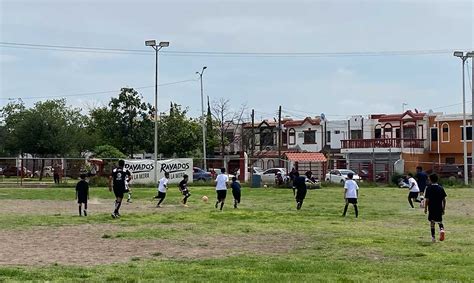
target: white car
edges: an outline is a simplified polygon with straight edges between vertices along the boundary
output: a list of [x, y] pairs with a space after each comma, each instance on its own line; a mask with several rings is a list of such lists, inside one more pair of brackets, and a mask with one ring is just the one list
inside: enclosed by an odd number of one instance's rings
[[287, 172], [285, 168], [270, 168], [261, 173], [261, 180], [263, 184], [275, 184], [275, 180], [276, 174], [279, 172], [282, 176], [284, 180], [287, 175]]
[[[43, 169], [43, 176], [45, 177], [49, 177], [53, 176], [54, 172], [54, 168], [53, 170], [52, 166], [45, 166]], [[39, 177], [41, 170], [38, 170], [34, 172], [34, 176], [37, 177]]]
[[353, 175], [353, 180], [359, 183], [360, 179], [360, 178], [358, 174], [357, 175], [354, 171], [347, 169], [333, 169], [335, 170], [330, 170], [330, 172], [326, 174], [325, 179], [325, 181], [333, 183], [337, 183], [344, 184], [345, 180], [349, 177], [346, 176], [350, 173], [354, 174]]
[[[252, 174], [253, 175], [260, 175], [265, 171], [260, 167], [253, 167]], [[240, 176], [240, 169], [238, 169], [236, 173], [236, 176], [239, 180]], [[250, 174], [250, 169], [249, 167], [249, 173], [247, 174]]]

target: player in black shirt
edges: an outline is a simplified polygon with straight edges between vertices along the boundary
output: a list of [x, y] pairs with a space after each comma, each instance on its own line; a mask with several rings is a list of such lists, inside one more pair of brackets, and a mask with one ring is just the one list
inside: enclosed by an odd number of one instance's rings
[[237, 208], [237, 205], [240, 204], [241, 198], [241, 186], [239, 182], [237, 182], [237, 178], [233, 176], [231, 186], [234, 199], [234, 208]]
[[129, 182], [132, 178], [131, 174], [128, 170], [124, 170], [125, 162], [124, 160], [119, 160], [119, 167], [113, 169], [111, 176], [109, 178], [109, 189], [110, 193], [113, 189], [116, 198], [115, 203], [115, 208], [113, 214], [112, 212], [112, 217], [115, 218], [120, 217], [119, 211], [124, 194], [126, 190], [126, 186], [125, 182], [127, 181]]
[[188, 189], [187, 185], [188, 179], [188, 175], [186, 174], [183, 175], [183, 179], [179, 184], [179, 189], [181, 193], [182, 193], [184, 197], [182, 201], [183, 205], [187, 207], [187, 200], [191, 195]]
[[297, 203], [297, 210], [300, 210], [301, 208], [307, 192], [307, 187], [305, 182], [306, 178], [302, 176], [301, 175], [300, 177], [298, 172], [296, 172], [294, 179], [293, 185], [296, 190], [296, 194], [295, 198]]
[[84, 211], [83, 209], [84, 216], [87, 216], [87, 204], [89, 196], [89, 186], [86, 180], [85, 181], [86, 175], [81, 173], [80, 178], [81, 180], [77, 183], [76, 188], [76, 199], [78, 204], [79, 212], [79, 216], [82, 216], [82, 204], [84, 204]]
[[445, 233], [442, 216], [444, 215], [446, 204], [446, 194], [442, 186], [438, 184], [438, 174], [431, 174], [429, 177], [430, 184], [427, 187], [425, 193], [425, 210], [424, 208], [425, 215], [428, 211], [428, 219], [430, 222], [432, 241], [435, 242], [435, 223], [438, 222], [440, 230], [440, 241], [443, 241], [445, 238]]

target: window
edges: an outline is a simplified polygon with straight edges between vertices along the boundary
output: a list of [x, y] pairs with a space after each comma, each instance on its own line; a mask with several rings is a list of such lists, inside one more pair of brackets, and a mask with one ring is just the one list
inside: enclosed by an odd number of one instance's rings
[[284, 131], [282, 133], [282, 144], [285, 145], [287, 144], [287, 133], [288, 132]]
[[455, 164], [455, 157], [446, 157], [446, 164]]
[[295, 129], [291, 128], [290, 130], [289, 128], [288, 136], [289, 140], [289, 144], [292, 145], [296, 144], [296, 136]]
[[304, 131], [304, 144], [315, 144], [316, 142], [315, 131], [313, 130], [307, 130], [309, 131]]
[[267, 167], [270, 168], [274, 167], [274, 161], [272, 160], [268, 160], [267, 163]]
[[260, 145], [264, 147], [267, 146], [273, 146], [274, 144], [274, 135], [271, 130], [267, 128], [268, 129], [265, 129], [261, 130], [260, 137]]
[[433, 142], [438, 141], [438, 129], [436, 128], [431, 128], [431, 141]]
[[444, 123], [442, 125], [442, 132], [441, 141], [444, 142], [449, 142], [450, 140], [450, 134], [449, 136], [450, 132], [449, 125], [450, 124]]
[[[472, 126], [466, 126], [466, 129], [467, 141], [472, 140]], [[461, 126], [461, 140], [464, 140], [464, 135], [463, 126]]]
[[331, 131], [327, 131], [326, 134], [326, 143], [331, 143]]
[[351, 139], [362, 139], [362, 130], [351, 130]]
[[395, 133], [395, 137], [397, 138], [401, 138], [401, 132], [400, 128], [396, 128]]
[[382, 134], [382, 131], [380, 123], [379, 125], [376, 125], [374, 132], [374, 137], [377, 139], [381, 138]]
[[384, 125], [384, 131], [383, 129], [384, 135], [384, 137], [387, 138], [392, 138], [392, 125], [389, 123], [388, 123]]
[[340, 134], [340, 130], [335, 130], [335, 134]]

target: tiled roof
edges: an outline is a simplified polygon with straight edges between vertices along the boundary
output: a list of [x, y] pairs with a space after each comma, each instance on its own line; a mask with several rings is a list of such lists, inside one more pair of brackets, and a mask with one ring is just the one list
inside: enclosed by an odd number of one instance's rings
[[302, 125], [306, 122], [308, 122], [313, 125], [320, 125], [320, 120], [319, 118], [315, 118], [307, 117], [303, 120], [299, 120], [289, 121], [284, 123], [285, 127], [300, 126]]
[[300, 153], [294, 152], [287, 152], [285, 154], [288, 160], [293, 161], [304, 162], [302, 161], [321, 162], [326, 162], [327, 160], [323, 153], [315, 152], [298, 152]]
[[408, 116], [412, 118], [414, 120], [422, 120], [426, 113], [419, 113], [413, 112], [410, 110], [408, 110], [401, 114], [392, 114], [376, 115], [372, 115], [372, 119], [373, 118], [377, 119], [382, 122], [383, 121], [387, 122], [390, 121], [398, 121], [403, 119], [403, 117]]

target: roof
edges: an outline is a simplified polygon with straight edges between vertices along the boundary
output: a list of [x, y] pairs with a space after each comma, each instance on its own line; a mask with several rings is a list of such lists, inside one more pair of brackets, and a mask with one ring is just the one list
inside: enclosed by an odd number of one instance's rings
[[379, 115], [381, 114], [372, 115], [371, 118], [376, 119], [377, 119], [381, 122], [397, 121], [404, 120], [421, 120], [425, 117], [426, 113], [418, 112], [419, 111], [413, 112], [410, 110], [408, 110], [401, 114], [385, 114]]
[[[447, 114], [445, 115], [440, 115], [435, 118], [435, 121], [462, 121], [463, 119], [463, 114]], [[470, 113], [466, 113], [466, 119], [469, 123], [469, 120], [472, 120], [472, 114]]]
[[300, 120], [288, 121], [284, 123], [285, 127], [289, 127], [300, 126], [307, 122], [313, 125], [320, 125], [321, 118], [315, 118], [307, 117], [303, 120]]
[[300, 153], [294, 152], [287, 152], [285, 154], [288, 160], [292, 161], [305, 162], [303, 161], [316, 162], [326, 162], [327, 160], [323, 153], [315, 152], [298, 152]]

